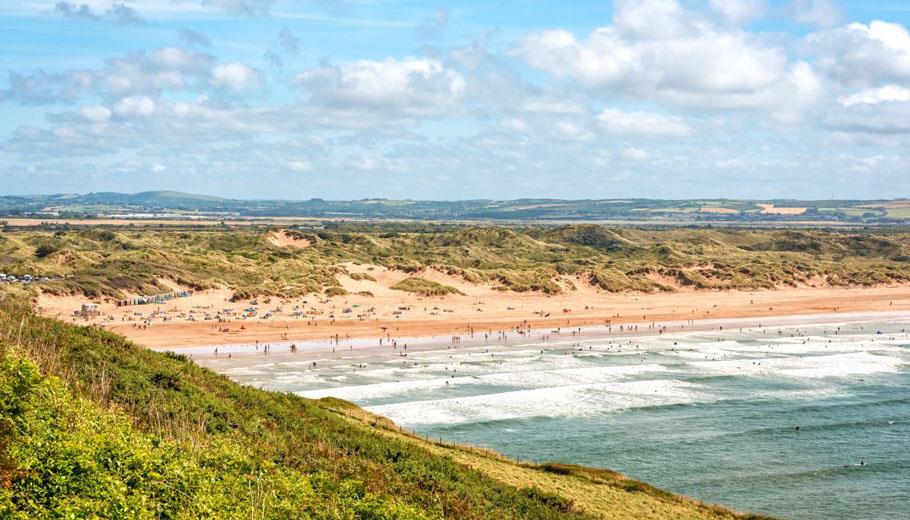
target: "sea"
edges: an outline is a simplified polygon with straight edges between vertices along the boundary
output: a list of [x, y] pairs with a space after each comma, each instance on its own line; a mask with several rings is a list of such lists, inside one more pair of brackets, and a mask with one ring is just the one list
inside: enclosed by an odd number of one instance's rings
[[795, 519], [871, 519], [910, 518], [910, 318], [750, 327], [703, 330], [654, 331], [650, 334], [571, 335], [544, 332], [517, 341], [492, 338], [464, 345], [451, 343], [405, 352], [398, 343], [393, 354], [353, 355], [340, 351], [315, 363], [288, 357], [250, 356], [218, 369], [236, 381], [267, 389], [294, 392], [309, 399], [330, 396], [346, 399], [427, 437], [491, 448], [516, 459], [541, 462], [555, 461], [609, 468], [677, 493], [742, 510]]

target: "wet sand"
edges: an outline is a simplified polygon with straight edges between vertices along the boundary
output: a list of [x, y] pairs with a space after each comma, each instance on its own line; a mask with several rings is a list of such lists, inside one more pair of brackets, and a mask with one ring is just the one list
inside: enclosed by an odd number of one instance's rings
[[843, 324], [874, 323], [909, 319], [910, 313], [899, 311], [877, 311], [871, 312], [829, 313], [794, 315], [645, 322], [556, 329], [533, 329], [496, 334], [482, 333], [460, 337], [455, 341], [452, 336], [402, 336], [364, 337], [334, 340], [285, 341], [152, 348], [158, 351], [174, 351], [188, 356], [201, 365], [220, 371], [231, 368], [263, 363], [263, 356], [271, 363], [299, 362], [321, 367], [338, 363], [349, 363], [380, 358], [398, 358], [407, 363], [407, 354], [446, 349], [488, 347], [492, 349], [545, 344], [570, 348], [595, 340], [612, 339], [624, 341], [640, 336], [668, 334], [683, 332], [716, 332], [720, 334], [741, 329], [764, 330], [773, 338], [781, 328], [799, 326], [822, 325], [830, 326], [833, 331]]

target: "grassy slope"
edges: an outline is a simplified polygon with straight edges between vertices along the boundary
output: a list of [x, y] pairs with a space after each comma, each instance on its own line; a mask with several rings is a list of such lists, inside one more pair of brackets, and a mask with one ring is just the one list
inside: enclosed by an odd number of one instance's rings
[[426, 296], [443, 296], [449, 294], [464, 294], [454, 287], [418, 277], [409, 277], [392, 286], [391, 289], [414, 293]]
[[0, 302], [0, 516], [19, 518], [63, 517], [156, 518], [238, 517], [257, 518], [561, 518], [568, 517], [735, 518], [729, 511], [683, 499], [606, 471], [571, 468], [520, 466], [471, 449], [439, 446], [415, 438], [339, 400], [316, 401], [243, 387], [181, 358], [148, 351], [104, 330], [75, 326], [34, 316], [29, 306], [9, 297]]
[[772, 288], [823, 279], [830, 285], [869, 285], [910, 280], [910, 233], [901, 230], [877, 232], [669, 230], [616, 229], [587, 225], [551, 228], [445, 227], [425, 225], [392, 225], [358, 226], [342, 225], [315, 233], [299, 233], [313, 244], [309, 248], [279, 247], [268, 242], [264, 229], [190, 231], [132, 230], [29, 231], [0, 234], [0, 273], [68, 275], [69, 279], [47, 285], [47, 289], [63, 293], [83, 292], [91, 296], [115, 296], [127, 291], [150, 294], [161, 290], [155, 281], [160, 276], [200, 288], [220, 284], [235, 288], [239, 297], [267, 294], [292, 296], [340, 288], [334, 275], [344, 271], [341, 262], [375, 263], [412, 273], [429, 266], [514, 291], [560, 292], [559, 275], [579, 275], [607, 290], [671, 290], [682, 285], [703, 289]]

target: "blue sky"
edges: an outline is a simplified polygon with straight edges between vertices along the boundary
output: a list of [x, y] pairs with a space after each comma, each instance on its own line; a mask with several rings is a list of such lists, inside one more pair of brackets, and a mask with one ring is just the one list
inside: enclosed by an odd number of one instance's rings
[[654, 198], [887, 198], [910, 197], [910, 4], [902, 0], [674, 0], [445, 2], [350, 0], [0, 0], [0, 161], [0, 194], [11, 194], [170, 189], [241, 198], [352, 199], [371, 197], [439, 199], [544, 197], [571, 198], [649, 197]]

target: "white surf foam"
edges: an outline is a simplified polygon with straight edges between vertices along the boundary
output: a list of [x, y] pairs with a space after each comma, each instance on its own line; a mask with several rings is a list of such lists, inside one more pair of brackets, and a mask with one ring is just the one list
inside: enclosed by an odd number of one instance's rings
[[369, 407], [369, 411], [385, 416], [406, 425], [454, 424], [500, 420], [526, 419], [540, 416], [555, 417], [581, 417], [608, 413], [623, 409], [640, 407], [701, 402], [713, 399], [702, 393], [699, 385], [672, 380], [648, 380], [601, 384], [590, 384], [542, 388], [455, 398], [407, 402]]

